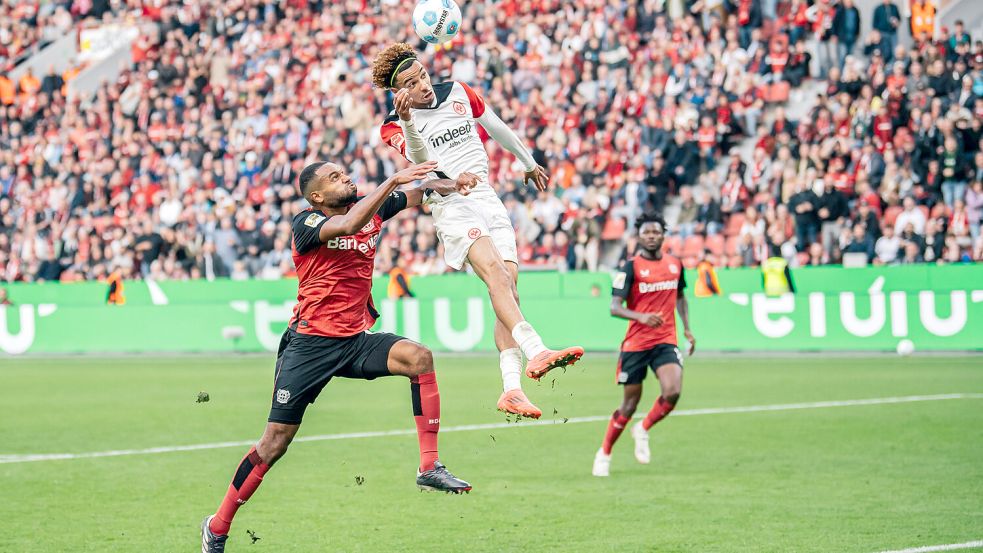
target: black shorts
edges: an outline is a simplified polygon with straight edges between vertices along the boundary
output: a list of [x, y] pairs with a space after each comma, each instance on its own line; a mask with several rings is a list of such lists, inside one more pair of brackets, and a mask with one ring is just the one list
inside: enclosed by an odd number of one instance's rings
[[393, 345], [404, 337], [388, 333], [375, 333], [363, 332], [350, 337], [330, 337], [301, 334], [289, 329], [284, 332], [278, 348], [272, 405], [268, 421], [287, 424], [300, 424], [307, 406], [313, 402], [330, 379], [335, 376], [370, 380], [382, 376], [389, 376], [388, 361], [389, 352]]
[[622, 350], [619, 359], [617, 377], [617, 384], [639, 384], [645, 379], [649, 366], [654, 373], [660, 366], [668, 364], [676, 364], [682, 367], [683, 363], [681, 352], [677, 347], [671, 344], [659, 344], [648, 350], [627, 352]]

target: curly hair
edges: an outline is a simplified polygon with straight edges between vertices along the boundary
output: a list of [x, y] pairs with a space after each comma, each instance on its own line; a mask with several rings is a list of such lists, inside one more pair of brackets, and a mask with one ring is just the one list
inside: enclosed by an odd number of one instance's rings
[[391, 88], [392, 84], [393, 74], [402, 62], [408, 59], [416, 57], [416, 53], [412, 46], [406, 43], [394, 43], [376, 55], [372, 65], [372, 81], [375, 86], [381, 88]]

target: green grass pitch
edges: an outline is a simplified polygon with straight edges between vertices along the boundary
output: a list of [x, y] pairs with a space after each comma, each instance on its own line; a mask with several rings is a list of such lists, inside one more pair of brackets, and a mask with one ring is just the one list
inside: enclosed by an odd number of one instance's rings
[[[546, 425], [515, 424], [441, 434], [441, 457], [451, 470], [476, 486], [470, 495], [425, 494], [415, 490], [416, 435], [337, 439], [295, 443], [236, 519], [227, 550], [231, 552], [636, 552], [872, 552], [983, 539], [983, 399], [978, 397], [884, 404], [685, 416], [688, 410], [952, 393], [983, 394], [983, 357], [772, 357], [696, 356], [688, 360], [680, 410], [652, 430], [653, 462], [647, 466], [636, 464], [627, 432], [615, 447], [611, 478], [598, 480], [589, 474], [606, 423], [562, 419], [611, 415], [621, 394], [613, 380], [615, 356], [589, 353], [578, 366], [537, 383], [524, 381], [526, 392], [545, 412]], [[108, 457], [22, 462], [25, 454], [76, 453], [248, 440], [260, 436], [271, 397], [272, 357], [147, 357], [109, 359], [21, 359], [0, 361], [0, 552], [198, 551], [198, 522], [216, 507], [246, 446]], [[309, 410], [299, 436], [413, 429], [407, 380], [397, 377], [369, 382], [336, 379]], [[494, 407], [501, 388], [496, 356], [437, 356], [443, 427], [506, 422]], [[650, 375], [640, 415], [658, 395], [656, 382]], [[212, 401], [196, 404], [199, 391], [208, 391]], [[247, 529], [261, 539], [252, 545]]]

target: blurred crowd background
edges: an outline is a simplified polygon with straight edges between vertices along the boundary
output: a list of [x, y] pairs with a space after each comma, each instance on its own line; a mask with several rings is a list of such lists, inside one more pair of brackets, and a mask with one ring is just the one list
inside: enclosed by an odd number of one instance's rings
[[[552, 178], [552, 189], [541, 194], [521, 185], [522, 168], [493, 141], [487, 141], [491, 178], [513, 218], [523, 269], [594, 270], [612, 267], [633, 250], [632, 224], [645, 211], [663, 212], [670, 225], [666, 247], [691, 267], [706, 258], [718, 266], [755, 266], [777, 251], [794, 266], [840, 263], [844, 254], [861, 254], [876, 264], [966, 262], [983, 260], [980, 226], [983, 204], [983, 43], [960, 24], [944, 29], [929, 18], [930, 3], [884, 0], [873, 12], [873, 30], [861, 32], [861, 14], [851, 0], [584, 0], [462, 1], [465, 24], [455, 42], [420, 54], [436, 81], [461, 80], [481, 90], [490, 106], [523, 137]], [[316, 158], [341, 162], [365, 193], [406, 162], [380, 141], [379, 127], [391, 107], [390, 94], [369, 84], [373, 54], [395, 40], [421, 45], [409, 25], [414, 2], [270, 0], [195, 1], [85, 0], [44, 2], [16, 0], [0, 8], [0, 281], [69, 281], [104, 278], [114, 270], [131, 278], [279, 278], [292, 275], [289, 221], [307, 205], [295, 189], [299, 169]], [[85, 66], [9, 78], [14, 66], [75, 27], [144, 22], [123, 73], [88, 97], [72, 94], [70, 82]], [[377, 254], [377, 270], [384, 274], [397, 265], [412, 275], [447, 271], [426, 207], [404, 213], [388, 225]], [[898, 40], [903, 26], [915, 43]]]

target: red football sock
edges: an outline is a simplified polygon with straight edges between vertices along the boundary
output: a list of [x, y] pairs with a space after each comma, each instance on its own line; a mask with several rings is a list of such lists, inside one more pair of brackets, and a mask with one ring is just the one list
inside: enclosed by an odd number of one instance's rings
[[434, 462], [438, 460], [438, 435], [440, 419], [440, 401], [435, 372], [429, 372], [410, 379], [411, 383], [411, 393], [414, 416], [417, 428], [420, 452], [420, 471], [424, 472], [433, 468]]
[[617, 409], [613, 414], [608, 426], [607, 431], [602, 446], [603, 453], [610, 456], [613, 445], [626, 427], [631, 418], [623, 416]]
[[254, 446], [242, 460], [219, 508], [209, 525], [210, 530], [215, 534], [224, 535], [228, 534], [234, 515], [240, 506], [245, 503], [261, 484], [264, 475], [270, 468], [259, 456]]
[[675, 404], [670, 403], [660, 396], [655, 403], [643, 421], [642, 425], [645, 430], [649, 430], [652, 426], [667, 416], [674, 408]]

